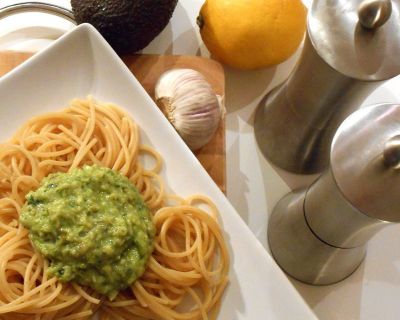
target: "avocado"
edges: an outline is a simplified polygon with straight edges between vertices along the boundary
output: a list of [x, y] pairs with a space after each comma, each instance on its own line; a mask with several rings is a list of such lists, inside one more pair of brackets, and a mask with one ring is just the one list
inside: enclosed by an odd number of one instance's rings
[[71, 0], [71, 4], [75, 19], [78, 24], [83, 23], [90, 23], [100, 32], [118, 54], [132, 53], [142, 49], [148, 45], [165, 27], [168, 23], [175, 9], [178, 0]]

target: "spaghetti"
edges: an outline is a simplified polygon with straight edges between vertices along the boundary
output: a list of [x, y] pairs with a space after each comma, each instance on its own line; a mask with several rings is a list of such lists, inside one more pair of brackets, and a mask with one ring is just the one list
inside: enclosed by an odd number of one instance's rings
[[[122, 319], [156, 319], [175, 320], [216, 319], [220, 300], [228, 281], [229, 258], [224, 240], [217, 219], [218, 212], [216, 207], [208, 198], [198, 195], [184, 199], [167, 193], [159, 173], [162, 166], [162, 159], [155, 149], [141, 144], [137, 126], [125, 113], [114, 105], [104, 104], [89, 99], [73, 101], [68, 108], [60, 112], [49, 113], [33, 118], [20, 128], [8, 143], [0, 144], [0, 319], [7, 320], [32, 319], [37, 320], [60, 320], [91, 319], [97, 311], [101, 320]], [[92, 290], [73, 283], [67, 284], [47, 276], [48, 262], [36, 253], [29, 240], [28, 231], [19, 224], [19, 214], [27, 193], [38, 187], [42, 179], [52, 172], [65, 172], [85, 164], [94, 164], [107, 167], [122, 173], [136, 186], [152, 213], [157, 232], [154, 251], [149, 260], [145, 273], [126, 290], [120, 292], [114, 301], [109, 301]], [[140, 160], [143, 155], [152, 157], [154, 165], [148, 169]]]

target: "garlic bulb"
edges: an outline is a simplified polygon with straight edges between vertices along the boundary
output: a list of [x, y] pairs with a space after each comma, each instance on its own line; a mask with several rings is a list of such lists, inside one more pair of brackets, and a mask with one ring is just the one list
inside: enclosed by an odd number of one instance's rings
[[221, 101], [222, 99], [214, 93], [212, 87], [206, 80], [201, 73], [191, 69], [173, 69], [164, 73], [159, 79], [155, 88], [155, 94], [156, 102], [168, 119], [191, 150], [197, 150], [209, 142], [218, 127], [219, 122], [224, 115], [224, 111]]

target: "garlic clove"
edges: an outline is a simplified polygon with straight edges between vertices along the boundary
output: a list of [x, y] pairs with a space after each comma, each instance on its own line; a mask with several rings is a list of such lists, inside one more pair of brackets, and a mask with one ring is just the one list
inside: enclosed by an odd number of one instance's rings
[[190, 69], [172, 69], [160, 76], [155, 88], [155, 94], [156, 102], [176, 130], [191, 150], [197, 150], [209, 142], [217, 129], [220, 121], [223, 117], [225, 113], [222, 97], [216, 95], [210, 85], [200, 72]]

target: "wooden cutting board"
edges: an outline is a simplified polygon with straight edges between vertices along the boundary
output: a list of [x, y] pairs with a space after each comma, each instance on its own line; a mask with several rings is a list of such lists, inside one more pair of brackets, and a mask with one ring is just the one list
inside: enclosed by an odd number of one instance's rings
[[[166, 71], [173, 68], [190, 68], [201, 72], [209, 82], [217, 95], [225, 96], [225, 81], [223, 67], [217, 62], [213, 60], [194, 56], [143, 55], [129, 55], [123, 57], [123, 60], [142, 85], [152, 98], [154, 98], [154, 87], [156, 82], [161, 74]], [[219, 128], [211, 141], [201, 149], [195, 152], [197, 158], [223, 192], [226, 192], [226, 168], [225, 145], [225, 122], [221, 121]], [[31, 53], [9, 52], [0, 52], [0, 76], [5, 74], [33, 55]]]

